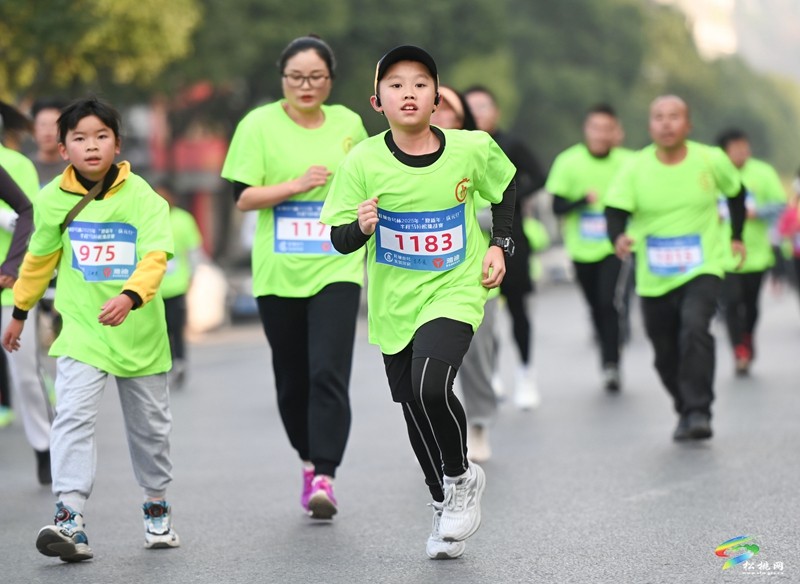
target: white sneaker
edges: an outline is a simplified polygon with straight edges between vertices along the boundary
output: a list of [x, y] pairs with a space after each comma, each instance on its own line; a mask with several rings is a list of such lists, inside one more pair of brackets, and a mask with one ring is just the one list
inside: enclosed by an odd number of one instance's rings
[[485, 462], [491, 458], [491, 450], [489, 442], [489, 431], [487, 427], [482, 425], [470, 425], [467, 435], [467, 456], [469, 461], [476, 462]]
[[516, 407], [521, 410], [529, 410], [537, 408], [541, 404], [541, 399], [535, 379], [533, 368], [521, 366], [517, 369], [515, 380], [515, 389], [514, 402]]
[[503, 400], [506, 396], [506, 389], [502, 377], [496, 370], [492, 375], [491, 379], [490, 384], [495, 396], [499, 400]]
[[474, 463], [469, 466], [468, 471], [459, 477], [452, 477], [444, 476], [444, 497], [443, 509], [439, 527], [439, 534], [444, 541], [463, 541], [475, 533], [480, 526], [481, 520], [480, 500], [485, 488], [485, 474], [481, 467]]
[[466, 544], [462, 541], [446, 541], [441, 538], [439, 527], [443, 508], [443, 503], [434, 502], [429, 505], [433, 508], [433, 517], [431, 534], [429, 535], [426, 546], [426, 552], [429, 558], [438, 560], [445, 559], [454, 559], [459, 557], [464, 553]]
[[148, 549], [175, 548], [180, 546], [180, 540], [178, 535], [171, 526], [171, 508], [166, 501], [148, 501], [143, 505], [145, 534], [145, 542], [144, 547]]

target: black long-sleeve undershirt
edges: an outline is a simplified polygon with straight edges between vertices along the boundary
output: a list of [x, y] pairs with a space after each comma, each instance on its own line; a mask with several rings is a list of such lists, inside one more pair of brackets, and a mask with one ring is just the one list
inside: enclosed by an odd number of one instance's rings
[[557, 194], [553, 193], [552, 207], [553, 213], [557, 216], [562, 216], [584, 206], [589, 204], [587, 197], [583, 197], [577, 200], [571, 201]]

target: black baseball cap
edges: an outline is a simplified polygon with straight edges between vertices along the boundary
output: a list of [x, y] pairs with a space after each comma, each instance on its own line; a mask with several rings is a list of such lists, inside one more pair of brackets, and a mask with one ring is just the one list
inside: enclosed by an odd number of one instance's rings
[[438, 71], [435, 61], [429, 53], [420, 47], [411, 45], [401, 45], [390, 50], [377, 62], [374, 85], [375, 93], [378, 94], [378, 83], [385, 75], [390, 66], [401, 61], [414, 61], [422, 63], [429, 71], [434, 79], [437, 89], [439, 84]]

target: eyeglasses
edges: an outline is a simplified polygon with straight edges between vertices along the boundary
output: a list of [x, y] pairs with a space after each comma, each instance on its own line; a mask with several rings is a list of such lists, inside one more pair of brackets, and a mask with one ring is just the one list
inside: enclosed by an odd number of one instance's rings
[[328, 75], [318, 74], [314, 74], [307, 76], [296, 74], [283, 75], [283, 77], [291, 88], [301, 88], [305, 82], [308, 81], [309, 86], [313, 88], [321, 88], [330, 77]]

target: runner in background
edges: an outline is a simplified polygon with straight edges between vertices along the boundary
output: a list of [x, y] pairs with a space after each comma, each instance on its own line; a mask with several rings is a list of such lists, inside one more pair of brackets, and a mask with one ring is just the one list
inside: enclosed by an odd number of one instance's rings
[[[499, 287], [489, 290], [484, 309], [484, 318], [476, 330], [459, 371], [459, 380], [464, 400], [464, 407], [469, 425], [467, 433], [467, 451], [469, 460], [481, 463], [492, 457], [489, 436], [489, 427], [495, 419], [498, 407], [498, 397], [492, 387], [492, 381], [497, 368], [497, 339], [494, 332], [499, 296]], [[464, 97], [449, 86], [439, 85], [440, 102], [430, 119], [432, 125], [445, 129], [477, 130], [474, 118]], [[477, 196], [475, 202], [478, 223], [487, 245], [491, 239], [492, 218], [490, 203]]]
[[281, 54], [278, 64], [284, 99], [253, 110], [240, 122], [233, 137], [221, 175], [232, 183], [237, 206], [242, 211], [259, 210], [252, 255], [253, 289], [265, 333], [271, 348], [279, 410], [290, 442], [302, 461], [303, 486], [300, 505], [315, 519], [330, 519], [337, 511], [338, 504], [333, 489], [334, 477], [343, 457], [351, 422], [349, 388], [356, 323], [364, 274], [364, 251], [343, 257], [331, 246], [329, 229], [319, 224], [319, 215], [330, 186], [331, 175], [351, 148], [368, 136], [359, 115], [340, 105], [326, 105], [335, 76], [335, 59], [331, 48], [317, 36], [293, 39]]
[[[31, 108], [31, 113], [33, 120], [33, 137], [37, 148], [32, 158], [38, 174], [40, 188], [42, 188], [63, 172], [69, 164], [61, 158], [58, 148], [58, 127], [57, 122], [62, 109], [68, 105], [68, 100], [57, 97], [44, 97], [35, 100]], [[37, 307], [38, 317], [35, 322], [29, 323], [29, 327], [35, 331], [39, 350], [38, 361], [39, 373], [47, 389], [51, 403], [55, 401], [54, 383], [56, 372], [56, 361], [48, 356], [49, 348], [62, 327], [61, 317], [54, 307], [54, 300], [56, 283], [54, 278]]]
[[538, 407], [541, 397], [537, 386], [532, 353], [533, 332], [531, 319], [529, 315], [528, 297], [533, 291], [533, 284], [530, 272], [530, 261], [531, 249], [523, 230], [523, 219], [526, 215], [527, 201], [545, 184], [545, 176], [538, 162], [525, 144], [513, 136], [499, 129], [500, 110], [493, 94], [487, 87], [473, 86], [465, 91], [464, 95], [475, 118], [478, 129], [489, 132], [517, 169], [515, 178], [517, 195], [513, 222], [512, 235], [517, 249], [507, 263], [507, 273], [501, 285], [501, 294], [505, 299], [512, 320], [513, 334], [517, 346], [520, 362], [515, 375], [514, 403], [519, 409], [526, 410]]
[[779, 236], [788, 241], [788, 245], [791, 250], [792, 269], [794, 276], [794, 284], [799, 295], [800, 293], [800, 169], [792, 180], [792, 194], [789, 199], [789, 203], [779, 219], [777, 230]]
[[166, 200], [170, 209], [170, 216], [174, 245], [174, 254], [167, 264], [167, 269], [161, 284], [161, 293], [164, 300], [166, 321], [172, 359], [172, 368], [168, 375], [170, 388], [182, 388], [187, 374], [187, 361], [185, 337], [185, 331], [187, 320], [187, 309], [186, 296], [189, 290], [195, 269], [203, 257], [202, 238], [198, 225], [192, 214], [176, 205], [175, 195], [171, 185], [166, 182], [161, 182], [153, 189]]
[[603, 384], [606, 391], [617, 392], [621, 388], [620, 365], [620, 316], [615, 301], [619, 283], [621, 263], [608, 239], [604, 211], [604, 198], [613, 179], [629, 156], [630, 152], [614, 147], [619, 124], [615, 111], [608, 104], [599, 104], [589, 109], [584, 121], [584, 142], [572, 146], [557, 156], [549, 173], [545, 189], [553, 195], [553, 212], [563, 219], [562, 230], [566, 250], [573, 262], [578, 283], [589, 306], [595, 336], [600, 346], [600, 364], [603, 375]]
[[[21, 349], [13, 353], [3, 352], [2, 359], [7, 366], [9, 375], [4, 378], [3, 394], [13, 389], [15, 409], [21, 415], [26, 436], [35, 453], [38, 483], [45, 485], [51, 483], [50, 436], [51, 425], [54, 416], [47, 389], [39, 373], [39, 357], [37, 333], [38, 326], [33, 325], [23, 332]], [[21, 153], [0, 144], [0, 164], [28, 199], [33, 202], [39, 193], [39, 181], [33, 162]], [[0, 205], [0, 256], [7, 266], [16, 265], [6, 274], [15, 278], [22, 257], [16, 255], [25, 251], [25, 245], [20, 249], [13, 249], [13, 237], [19, 214], [3, 201]], [[0, 111], [4, 127], [15, 127], [19, 135], [31, 124], [18, 110], [7, 104], [0, 104]], [[14, 303], [12, 288], [14, 281], [9, 279], [1, 286], [0, 301], [2, 305], [2, 320], [3, 326], [10, 321]], [[30, 312], [34, 323], [39, 311], [35, 308]], [[12, 417], [5, 413], [6, 418]]]
[[[723, 286], [722, 301], [729, 338], [734, 354], [736, 375], [747, 375], [755, 355], [754, 335], [759, 313], [759, 298], [765, 274], [775, 264], [775, 256], [772, 246], [770, 233], [787, 204], [787, 197], [777, 172], [767, 163], [752, 157], [749, 140], [746, 134], [740, 129], [730, 128], [719, 135], [717, 143], [726, 153], [739, 172], [747, 191], [745, 200], [746, 216], [743, 231], [743, 242], [747, 250], [747, 256], [742, 268], [735, 270], [739, 259], [729, 254], [725, 266], [726, 272]], [[726, 224], [724, 238], [730, 240], [730, 223], [726, 205], [720, 205], [720, 213]]]
[[[654, 349], [656, 370], [673, 400], [679, 419], [672, 438], [678, 441], [707, 439], [712, 436], [711, 417], [715, 363], [715, 349], [710, 327], [720, 293], [727, 246], [731, 245], [735, 256], [744, 262], [745, 250], [742, 240], [745, 190], [735, 167], [721, 150], [688, 140], [691, 124], [688, 105], [678, 96], [666, 95], [655, 99], [650, 105], [649, 130], [654, 143], [636, 153], [617, 176], [605, 198], [608, 234], [619, 257], [623, 259], [635, 251], [637, 292], [641, 298], [645, 327]], [[718, 193], [729, 197], [732, 231], [730, 244], [723, 242], [717, 208]]]
[[60, 175], [68, 165], [61, 157], [58, 150], [58, 127], [57, 122], [61, 111], [69, 102], [60, 98], [41, 98], [34, 101], [31, 110], [33, 121], [33, 136], [37, 149], [32, 159], [37, 171], [41, 187]]

